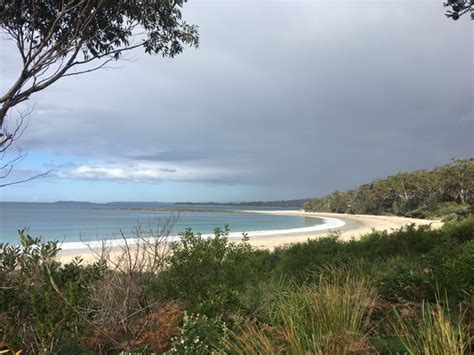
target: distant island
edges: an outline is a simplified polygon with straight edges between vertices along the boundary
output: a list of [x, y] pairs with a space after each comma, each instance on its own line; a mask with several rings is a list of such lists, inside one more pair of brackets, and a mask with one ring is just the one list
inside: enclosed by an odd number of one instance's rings
[[[305, 203], [309, 201], [309, 199], [298, 199], [296, 200], [261, 201], [243, 202], [227, 202], [223, 203], [215, 202], [135, 202], [111, 202], [99, 203], [83, 201], [59, 201], [53, 202], [53, 204], [62, 206], [95, 207], [103, 206], [107, 207], [123, 209], [146, 209], [167, 210], [174, 209], [169, 206], [214, 206], [239, 207], [259, 207], [282, 208], [292, 208], [303, 209]], [[178, 209], [182, 211], [181, 207]]]

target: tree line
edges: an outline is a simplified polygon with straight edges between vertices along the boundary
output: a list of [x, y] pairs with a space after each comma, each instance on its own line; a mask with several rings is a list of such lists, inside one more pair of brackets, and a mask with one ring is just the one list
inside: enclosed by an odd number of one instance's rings
[[379, 215], [390, 214], [411, 217], [423, 218], [436, 217], [457, 218], [472, 215], [474, 200], [474, 158], [454, 159], [449, 164], [429, 170], [422, 170], [411, 172], [403, 172], [383, 179], [379, 179], [344, 192], [338, 191], [322, 197], [309, 200], [305, 205], [305, 211], [312, 211], [359, 214], [372, 214]]

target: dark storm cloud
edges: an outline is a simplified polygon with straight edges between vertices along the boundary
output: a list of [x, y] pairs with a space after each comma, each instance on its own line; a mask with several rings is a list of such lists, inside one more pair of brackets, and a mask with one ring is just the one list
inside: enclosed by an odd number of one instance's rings
[[37, 105], [23, 143], [27, 149], [60, 152], [90, 157], [93, 163], [65, 172], [63, 176], [108, 179], [202, 181], [221, 183], [240, 183], [274, 186], [274, 198], [310, 196], [348, 187], [401, 170], [427, 168], [448, 162], [451, 157], [473, 156], [472, 24], [468, 21], [452, 22], [443, 16], [442, 0], [416, 2], [355, 1], [351, 2], [190, 2], [185, 12], [188, 21], [200, 25], [201, 49], [190, 50], [172, 60], [133, 54], [137, 61], [120, 63], [123, 68], [65, 80], [36, 97]]

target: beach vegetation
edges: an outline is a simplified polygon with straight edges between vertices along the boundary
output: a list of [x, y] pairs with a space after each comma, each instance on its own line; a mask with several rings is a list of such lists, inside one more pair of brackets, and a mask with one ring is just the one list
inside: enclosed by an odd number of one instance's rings
[[474, 313], [472, 301], [474, 286], [474, 217], [447, 223], [441, 228], [407, 226], [390, 232], [372, 231], [358, 240], [343, 240], [336, 234], [276, 249], [272, 251], [252, 249], [247, 240], [236, 242], [229, 240], [229, 228], [217, 229], [210, 238], [188, 230], [183, 232], [179, 241], [169, 241], [161, 235], [153, 245], [149, 236], [127, 245], [117, 254], [100, 252], [96, 263], [85, 263], [79, 258], [63, 265], [58, 260], [59, 244], [31, 237], [26, 230], [19, 231], [21, 246], [0, 244], [0, 350], [48, 353], [62, 352], [117, 353], [261, 353], [422, 353], [439, 349], [438, 353], [468, 354], [472, 350]]
[[285, 292], [273, 292], [271, 302], [267, 302], [264, 308], [266, 318], [258, 320], [245, 319], [238, 324], [228, 336], [225, 343], [231, 353], [296, 353], [300, 354], [309, 353], [320, 354], [335, 353], [339, 354], [373, 350], [369, 337], [371, 328], [370, 319], [376, 300], [376, 294], [370, 283], [363, 279], [351, 278], [345, 269], [342, 273], [337, 269], [320, 276], [319, 282], [299, 286], [295, 285]]
[[442, 218], [446, 220], [456, 220], [465, 218], [473, 214], [474, 196], [474, 158], [467, 159], [455, 159], [449, 164], [429, 170], [423, 170], [407, 173], [401, 173], [382, 179], [378, 179], [371, 182], [343, 192], [337, 191], [323, 197], [312, 199], [306, 202], [304, 207], [306, 211], [330, 212], [339, 213], [385, 215], [396, 215], [417, 218]]
[[227, 338], [227, 333], [228, 331], [226, 323], [219, 318], [210, 318], [205, 315], [195, 314], [190, 314], [184, 313], [182, 325], [179, 330], [180, 331], [180, 335], [172, 339], [171, 347], [167, 352], [167, 354], [193, 354], [197, 355], [202, 354], [206, 354], [219, 351], [224, 348], [224, 343]]
[[460, 314], [455, 320], [451, 319], [449, 309], [438, 302], [432, 304], [422, 303], [419, 317], [412, 319], [405, 319], [396, 311], [396, 321], [392, 324], [395, 333], [403, 344], [405, 352], [409, 354], [447, 354], [458, 355], [467, 354], [471, 347], [472, 335], [469, 335], [468, 325], [463, 321], [465, 314]]
[[229, 229], [227, 225], [222, 229], [217, 227], [212, 237], [205, 237], [198, 233], [194, 233], [190, 228], [180, 234], [180, 241], [171, 243], [169, 256], [166, 261], [168, 266], [162, 273], [149, 284], [149, 292], [154, 297], [171, 300], [178, 299], [185, 304], [191, 312], [212, 316], [232, 312], [239, 309], [241, 296], [251, 281], [255, 280], [255, 274], [251, 264], [252, 254], [252, 249], [246, 240], [240, 243], [230, 242], [228, 238]]

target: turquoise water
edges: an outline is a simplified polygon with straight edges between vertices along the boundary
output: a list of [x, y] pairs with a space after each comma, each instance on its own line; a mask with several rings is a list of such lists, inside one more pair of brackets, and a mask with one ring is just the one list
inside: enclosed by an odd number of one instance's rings
[[[214, 228], [228, 224], [232, 232], [239, 232], [286, 229], [301, 228], [321, 224], [322, 220], [297, 216], [282, 216], [259, 214], [235, 213], [227, 213], [228, 209], [236, 210], [236, 207], [218, 207], [176, 206], [172, 204], [148, 204], [126, 203], [101, 204], [63, 203], [20, 203], [0, 202], [0, 242], [18, 243], [17, 230], [29, 226], [31, 236], [42, 236], [44, 240], [58, 240], [65, 243], [70, 242], [116, 238], [120, 238], [120, 230], [128, 237], [132, 237], [134, 228], [139, 224], [146, 228], [151, 227], [155, 230], [159, 229], [168, 218], [173, 217], [177, 218], [170, 235], [176, 235], [188, 228], [192, 228], [196, 232], [205, 234], [213, 232]], [[173, 209], [165, 211], [135, 210], [132, 208], [158, 208]], [[246, 209], [256, 209], [254, 206]]]

